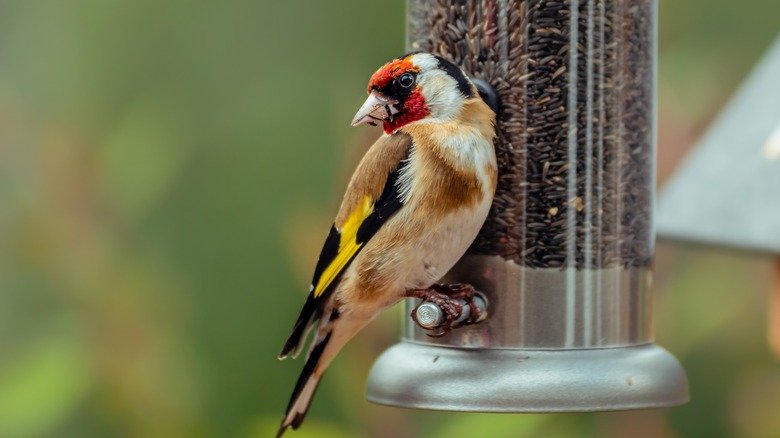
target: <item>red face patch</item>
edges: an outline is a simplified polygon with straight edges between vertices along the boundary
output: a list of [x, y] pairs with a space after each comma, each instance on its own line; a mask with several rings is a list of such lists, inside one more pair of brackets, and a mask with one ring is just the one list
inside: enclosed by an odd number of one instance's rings
[[387, 63], [373, 74], [369, 82], [368, 89], [369, 94], [373, 88], [382, 89], [404, 73], [409, 71], [419, 73], [420, 69], [409, 60], [412, 57], [407, 57], [402, 59], [395, 59]]
[[383, 122], [383, 126], [386, 133], [390, 134], [402, 127], [410, 123], [427, 117], [430, 113], [426, 102], [419, 87], [417, 87], [408, 97], [405, 101], [400, 113], [395, 116], [391, 122], [389, 119]]

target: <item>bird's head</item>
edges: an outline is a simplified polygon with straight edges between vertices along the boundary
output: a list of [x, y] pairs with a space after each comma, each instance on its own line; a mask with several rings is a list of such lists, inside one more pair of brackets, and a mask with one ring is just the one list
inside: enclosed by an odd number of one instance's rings
[[440, 57], [422, 52], [416, 52], [394, 59], [383, 66], [372, 75], [368, 88], [369, 97], [357, 113], [352, 122], [353, 127], [365, 123], [374, 125], [382, 121], [385, 132], [389, 134], [409, 124], [425, 120], [432, 121], [447, 121], [455, 118], [467, 100], [477, 95], [475, 87], [459, 67]]

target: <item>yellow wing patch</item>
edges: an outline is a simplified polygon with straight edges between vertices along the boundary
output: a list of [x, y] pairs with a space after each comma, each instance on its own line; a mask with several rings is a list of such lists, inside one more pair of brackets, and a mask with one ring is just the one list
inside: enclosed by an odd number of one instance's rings
[[336, 256], [330, 264], [324, 270], [314, 290], [314, 298], [319, 297], [326, 290], [363, 244], [356, 241], [356, 235], [358, 230], [363, 222], [373, 211], [373, 205], [369, 196], [365, 196], [362, 203], [352, 212], [339, 231], [340, 238], [338, 252]]

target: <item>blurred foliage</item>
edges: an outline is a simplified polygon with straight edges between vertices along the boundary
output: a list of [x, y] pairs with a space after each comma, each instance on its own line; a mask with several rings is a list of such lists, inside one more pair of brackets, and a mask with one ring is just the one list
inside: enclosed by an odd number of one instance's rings
[[[277, 353], [301, 305], [316, 256], [352, 167], [377, 130], [349, 129], [349, 120], [363, 99], [368, 76], [382, 62], [403, 52], [403, 2], [368, 2], [167, 1], [0, 1], [0, 437], [176, 436], [269, 436], [276, 428], [301, 364], [276, 361]], [[290, 437], [610, 436], [780, 436], [780, 371], [764, 344], [766, 292], [770, 281], [766, 261], [733, 255], [662, 247], [658, 255], [656, 323], [659, 342], [682, 359], [691, 380], [693, 403], [666, 411], [568, 415], [467, 415], [408, 411], [377, 406], [363, 401], [364, 381], [373, 359], [397, 337], [399, 312], [390, 310], [349, 346], [330, 369], [304, 428]], [[664, 0], [660, 15], [661, 173], [707, 123], [776, 34], [780, 3], [757, 0]]]

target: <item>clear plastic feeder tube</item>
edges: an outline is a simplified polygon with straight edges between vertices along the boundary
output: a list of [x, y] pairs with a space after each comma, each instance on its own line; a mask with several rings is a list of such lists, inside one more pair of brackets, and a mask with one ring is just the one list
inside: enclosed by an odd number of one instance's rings
[[[657, 0], [407, 0], [408, 49], [428, 51], [452, 60], [473, 77], [490, 82], [501, 99], [495, 143], [499, 166], [499, 182], [492, 211], [471, 249], [443, 281], [471, 283], [489, 298], [489, 318], [484, 322], [454, 330], [442, 338], [432, 338], [407, 317], [402, 343], [385, 353], [375, 366], [369, 381], [369, 399], [382, 403], [440, 409], [497, 411], [548, 411], [620, 409], [678, 404], [687, 400], [687, 381], [676, 359], [652, 343], [651, 263], [654, 247], [653, 215], [655, 198]], [[458, 392], [446, 396], [418, 381], [399, 390], [388, 388], [403, 371], [403, 355], [440, 357], [443, 350], [426, 347], [459, 347], [446, 353], [451, 361], [459, 357], [457, 372], [492, 364], [506, 372], [504, 386], [483, 394], [486, 400], [457, 404]], [[522, 399], [495, 404], [496, 392], [512, 392], [511, 380]], [[485, 380], [474, 374], [472, 379], [460, 380], [454, 385], [474, 388], [484, 388]], [[622, 393], [627, 374], [642, 382], [630, 396]], [[446, 365], [426, 367], [416, 361], [408, 366], [431, 371], [430, 379], [446, 370]], [[570, 396], [554, 400], [545, 396], [556, 384]], [[603, 376], [621, 374], [618, 385], [595, 384]], [[534, 363], [563, 373], [537, 376]], [[581, 359], [581, 373], [570, 374], [577, 356]], [[541, 391], [535, 397], [528, 384]], [[384, 367], [395, 362], [396, 372]], [[517, 357], [539, 360], [517, 361]], [[591, 383], [577, 385], [584, 378]]]
[[[651, 0], [498, 1], [466, 2], [414, 0], [409, 3], [409, 48], [435, 52], [463, 66], [471, 75], [491, 82], [501, 99], [497, 143], [501, 177], [493, 210], [469, 254], [500, 258], [505, 263], [469, 258], [453, 274], [457, 281], [475, 275], [482, 263], [495, 269], [494, 280], [505, 283], [500, 288], [514, 291], [493, 302], [493, 321], [509, 313], [515, 327], [502, 323], [500, 332], [488, 331], [475, 346], [550, 348], [594, 347], [646, 343], [652, 338], [649, 314], [649, 272], [654, 240], [652, 221], [655, 179], [655, 34], [656, 4]], [[527, 313], [521, 321], [514, 317], [521, 307], [549, 311]], [[410, 327], [409, 337], [426, 341], [424, 332]]]

